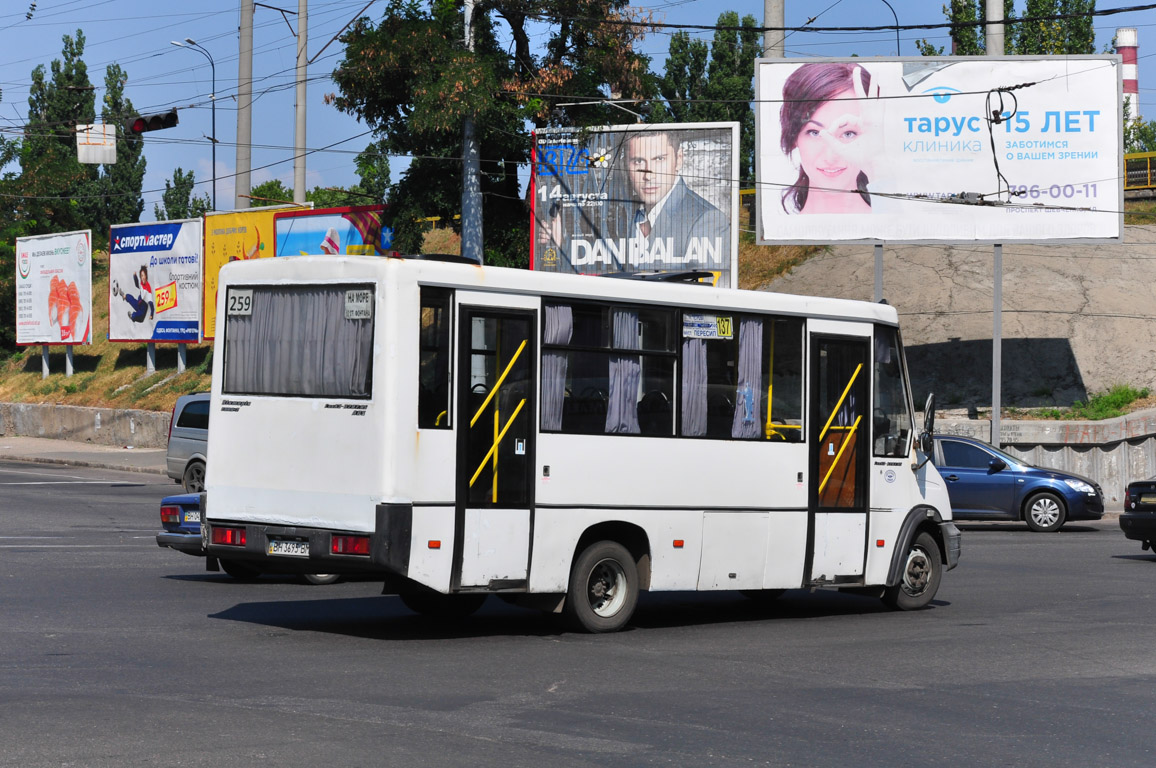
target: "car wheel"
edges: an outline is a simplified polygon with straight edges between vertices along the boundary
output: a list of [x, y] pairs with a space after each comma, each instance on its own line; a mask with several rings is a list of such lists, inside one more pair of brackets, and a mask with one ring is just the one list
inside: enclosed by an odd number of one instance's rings
[[400, 592], [399, 596], [405, 606], [416, 613], [438, 619], [450, 619], [465, 618], [476, 612], [486, 600], [487, 594], [444, 594], [422, 587]]
[[1062, 498], [1050, 492], [1043, 492], [1033, 496], [1028, 500], [1025, 510], [1024, 519], [1030, 529], [1036, 532], [1054, 532], [1062, 526], [1066, 518], [1066, 512]]
[[571, 625], [578, 630], [593, 633], [613, 632], [622, 629], [630, 619], [637, 605], [638, 593], [637, 565], [629, 551], [623, 545], [610, 541], [601, 541], [588, 546], [576, 559], [572, 567], [564, 610]]
[[222, 569], [232, 578], [242, 581], [250, 581], [254, 580], [260, 576], [260, 571], [249, 565], [237, 561], [221, 559], [219, 563]]
[[187, 493], [200, 493], [204, 491], [205, 470], [205, 466], [204, 462], [195, 460], [188, 463], [183, 474], [182, 485]]
[[308, 584], [321, 586], [335, 583], [341, 578], [339, 574], [306, 574], [302, 577]]
[[897, 610], [915, 610], [927, 606], [936, 595], [942, 576], [942, 564], [938, 546], [930, 534], [922, 532], [915, 539], [907, 552], [899, 583], [886, 589], [883, 597], [884, 603]]

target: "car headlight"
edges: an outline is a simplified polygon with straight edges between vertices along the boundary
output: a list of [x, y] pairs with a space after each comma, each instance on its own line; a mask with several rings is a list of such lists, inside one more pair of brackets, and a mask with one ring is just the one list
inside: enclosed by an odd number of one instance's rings
[[1070, 479], [1065, 479], [1065, 483], [1074, 490], [1079, 493], [1094, 494], [1096, 490], [1088, 483], [1080, 480]]

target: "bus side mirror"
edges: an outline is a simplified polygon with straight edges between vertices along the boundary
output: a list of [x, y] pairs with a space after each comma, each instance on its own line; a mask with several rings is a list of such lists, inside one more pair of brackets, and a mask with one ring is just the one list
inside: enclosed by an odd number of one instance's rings
[[924, 422], [923, 429], [919, 436], [918, 441], [919, 449], [924, 453], [924, 459], [913, 469], [918, 470], [931, 459], [934, 449], [934, 394], [930, 393], [925, 403], [924, 414]]

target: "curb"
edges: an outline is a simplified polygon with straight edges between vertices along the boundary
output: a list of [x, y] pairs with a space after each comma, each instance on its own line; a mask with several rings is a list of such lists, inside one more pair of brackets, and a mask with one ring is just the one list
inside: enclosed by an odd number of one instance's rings
[[5, 455], [0, 455], [0, 460], [39, 464], [61, 465], [105, 469], [163, 476], [167, 476], [165, 469], [134, 466], [128, 466], [96, 461], [59, 459], [55, 458]]

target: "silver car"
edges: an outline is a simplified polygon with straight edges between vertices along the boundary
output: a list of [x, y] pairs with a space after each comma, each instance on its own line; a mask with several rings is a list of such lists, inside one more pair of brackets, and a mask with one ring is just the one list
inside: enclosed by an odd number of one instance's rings
[[184, 486], [186, 493], [199, 493], [204, 491], [210, 399], [210, 394], [206, 392], [180, 396], [174, 405], [170, 426], [166, 462], [168, 476]]

